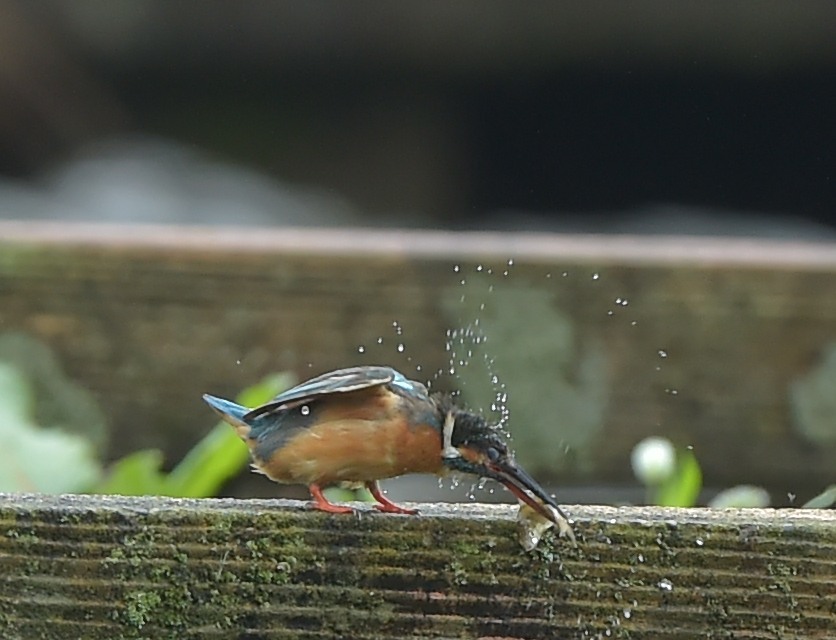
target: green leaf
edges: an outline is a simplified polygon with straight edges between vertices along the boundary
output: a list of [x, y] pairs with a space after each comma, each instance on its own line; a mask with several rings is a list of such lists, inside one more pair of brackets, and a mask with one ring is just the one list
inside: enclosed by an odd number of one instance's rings
[[35, 396], [33, 387], [28, 378], [15, 365], [0, 360], [0, 401], [2, 405], [4, 419], [15, 418], [31, 418], [35, 404]]
[[[162, 495], [181, 497], [206, 497], [216, 495], [221, 486], [231, 477], [235, 475], [248, 460], [248, 449], [228, 423], [220, 422], [200, 441], [190, 450], [179, 464], [174, 468], [166, 479], [161, 490]], [[292, 377], [288, 374], [272, 374], [240, 393], [235, 400], [241, 404], [249, 407], [264, 404], [292, 384]]]
[[659, 506], [690, 507], [695, 505], [702, 486], [702, 472], [695, 455], [689, 450], [681, 450], [677, 452], [676, 468], [672, 476], [657, 488], [654, 502]]
[[83, 437], [57, 428], [43, 428], [35, 423], [28, 414], [31, 409], [32, 389], [28, 378], [12, 365], [0, 362], [0, 466], [0, 491], [15, 492], [69, 493], [88, 489], [96, 483], [101, 473], [101, 467], [95, 457], [91, 443]]
[[821, 493], [804, 504], [801, 508], [811, 508], [824, 509], [832, 507], [836, 504], [836, 484], [830, 486]]
[[161, 451], [154, 449], [137, 451], [122, 458], [110, 466], [108, 474], [104, 481], [97, 487], [96, 491], [101, 493], [125, 495], [159, 495], [164, 485], [165, 475], [160, 471], [163, 460], [163, 455]]
[[248, 459], [248, 449], [235, 432], [227, 423], [217, 425], [193, 447], [171, 472], [162, 486], [162, 495], [181, 497], [206, 497], [215, 495], [224, 482], [237, 473]]

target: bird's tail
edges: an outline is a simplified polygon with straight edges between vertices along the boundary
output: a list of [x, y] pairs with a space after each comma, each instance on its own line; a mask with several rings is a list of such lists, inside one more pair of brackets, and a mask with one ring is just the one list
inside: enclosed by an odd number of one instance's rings
[[242, 438], [247, 438], [251, 429], [251, 425], [247, 424], [243, 419], [250, 409], [234, 402], [207, 394], [203, 394], [203, 399], [223, 420], [233, 426], [238, 434]]

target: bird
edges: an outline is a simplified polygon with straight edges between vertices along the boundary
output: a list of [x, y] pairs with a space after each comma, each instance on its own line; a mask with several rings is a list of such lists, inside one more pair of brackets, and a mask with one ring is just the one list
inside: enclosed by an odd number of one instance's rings
[[418, 512], [392, 503], [381, 491], [377, 481], [409, 473], [466, 474], [496, 480], [544, 520], [564, 527], [569, 520], [554, 500], [516, 461], [499, 426], [491, 425], [482, 415], [460, 408], [449, 393], [430, 393], [425, 385], [387, 366], [359, 366], [330, 371], [290, 388], [262, 406], [250, 408], [207, 394], [202, 398], [222, 419], [231, 425], [250, 450], [253, 470], [279, 483], [308, 485], [314, 509], [337, 514], [355, 512], [353, 508], [328, 502], [321, 489], [334, 484], [364, 485], [376, 501], [375, 508], [382, 512], [414, 515]]

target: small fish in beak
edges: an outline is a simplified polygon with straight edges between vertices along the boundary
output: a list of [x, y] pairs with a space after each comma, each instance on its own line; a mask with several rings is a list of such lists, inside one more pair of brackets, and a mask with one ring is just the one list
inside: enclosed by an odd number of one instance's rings
[[532, 507], [527, 503], [520, 501], [517, 518], [519, 541], [521, 545], [527, 552], [536, 548], [546, 531], [557, 524], [559, 536], [568, 538], [573, 544], [577, 544], [574, 533], [569, 520], [564, 517], [561, 512], [548, 505], [544, 507], [552, 513], [548, 516], [543, 516], [540, 510]]
[[544, 533], [556, 524], [559, 537], [566, 537], [575, 545], [576, 541], [569, 519], [559, 506], [531, 476], [511, 460], [506, 460], [502, 465], [488, 463], [488, 467], [497, 474], [497, 478], [518, 498], [519, 508], [517, 517], [520, 544], [528, 551], [533, 550], [539, 543]]

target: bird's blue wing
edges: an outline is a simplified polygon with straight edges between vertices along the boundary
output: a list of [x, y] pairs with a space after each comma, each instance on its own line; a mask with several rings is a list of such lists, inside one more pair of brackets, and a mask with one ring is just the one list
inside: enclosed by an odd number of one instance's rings
[[332, 371], [306, 381], [280, 394], [268, 403], [254, 409], [244, 416], [245, 421], [287, 407], [288, 405], [297, 406], [302, 403], [314, 400], [327, 395], [357, 391], [390, 384], [396, 393], [418, 398], [427, 397], [427, 391], [423, 384], [408, 379], [402, 374], [392, 368], [383, 366], [361, 366]]

